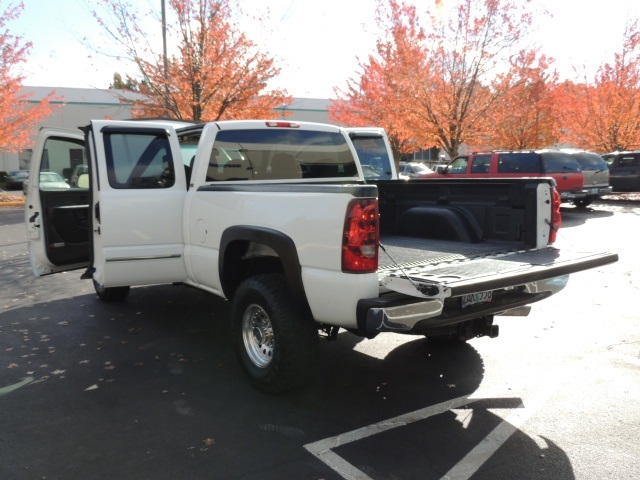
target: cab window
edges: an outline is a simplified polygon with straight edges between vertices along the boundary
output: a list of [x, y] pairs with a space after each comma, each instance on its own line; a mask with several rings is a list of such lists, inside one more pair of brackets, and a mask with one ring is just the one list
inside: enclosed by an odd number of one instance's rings
[[478, 155], [473, 158], [470, 173], [489, 173], [491, 160], [491, 155]]
[[112, 188], [125, 189], [169, 188], [173, 186], [175, 181], [174, 161], [172, 157], [169, 142], [166, 134], [156, 133], [121, 132], [107, 132], [104, 137], [107, 169], [109, 183]]
[[455, 174], [462, 174], [466, 173], [468, 161], [468, 157], [457, 157], [448, 167], [446, 173]]

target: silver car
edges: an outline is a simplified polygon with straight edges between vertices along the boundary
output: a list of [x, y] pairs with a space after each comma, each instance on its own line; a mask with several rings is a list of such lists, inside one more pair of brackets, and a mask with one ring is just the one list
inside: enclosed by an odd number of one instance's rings
[[584, 186], [587, 196], [583, 198], [576, 199], [572, 202], [578, 207], [586, 207], [603, 195], [609, 194], [613, 191], [610, 185], [610, 174], [608, 166], [601, 156], [593, 152], [576, 150], [566, 152], [573, 155], [576, 159], [582, 171], [584, 180]]

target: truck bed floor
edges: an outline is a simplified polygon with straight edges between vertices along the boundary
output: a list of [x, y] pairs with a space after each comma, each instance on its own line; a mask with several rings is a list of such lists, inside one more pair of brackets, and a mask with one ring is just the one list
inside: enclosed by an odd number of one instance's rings
[[379, 261], [379, 270], [395, 269], [397, 265], [404, 267], [409, 267], [413, 265], [432, 265], [441, 263], [507, 253], [525, 249], [521, 243], [499, 242], [467, 243], [392, 235], [382, 235], [380, 242], [384, 249], [380, 252]]

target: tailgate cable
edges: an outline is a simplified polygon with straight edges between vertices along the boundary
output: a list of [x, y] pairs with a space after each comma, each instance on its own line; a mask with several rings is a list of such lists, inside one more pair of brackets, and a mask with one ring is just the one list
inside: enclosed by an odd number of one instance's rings
[[436, 296], [440, 291], [437, 285], [431, 285], [419, 284], [412, 280], [402, 267], [398, 264], [385, 248], [381, 242], [379, 242], [379, 246], [382, 250], [389, 258], [395, 267], [400, 270], [412, 286], [422, 294], [426, 296]]

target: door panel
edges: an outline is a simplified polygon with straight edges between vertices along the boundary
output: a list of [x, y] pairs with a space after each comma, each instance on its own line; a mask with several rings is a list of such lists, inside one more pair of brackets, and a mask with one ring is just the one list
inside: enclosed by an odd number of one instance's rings
[[90, 258], [89, 235], [90, 229], [89, 206], [89, 192], [64, 191], [66, 192], [40, 192], [44, 221], [42, 226], [47, 257], [55, 266], [62, 266], [79, 263], [87, 264]]
[[90, 255], [90, 219], [89, 215], [90, 195], [89, 189], [70, 185], [73, 173], [81, 169], [86, 169], [87, 162], [84, 146], [84, 135], [79, 131], [46, 128], [41, 130], [32, 156], [25, 209], [25, 220], [32, 270], [36, 276], [88, 266]]
[[[41, 129], [33, 156], [25, 214], [25, 218], [32, 268], [36, 276], [91, 266], [92, 278], [106, 287], [138, 285], [184, 281], [186, 276], [183, 235], [183, 214], [186, 185], [185, 171], [175, 130], [171, 125], [163, 122], [93, 121], [86, 136], [81, 132], [52, 129]], [[62, 177], [62, 181], [55, 185], [43, 181], [54, 173]]]
[[186, 269], [184, 260], [183, 219], [184, 200], [186, 195], [186, 181], [177, 136], [172, 126], [158, 122], [133, 122], [93, 121], [91, 135], [92, 151], [96, 160], [96, 176], [93, 214], [94, 279], [106, 287], [139, 285], [185, 281]]

